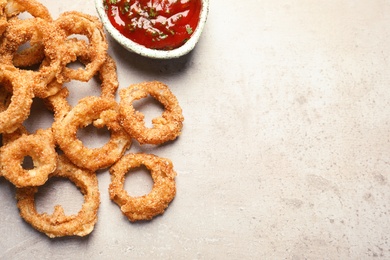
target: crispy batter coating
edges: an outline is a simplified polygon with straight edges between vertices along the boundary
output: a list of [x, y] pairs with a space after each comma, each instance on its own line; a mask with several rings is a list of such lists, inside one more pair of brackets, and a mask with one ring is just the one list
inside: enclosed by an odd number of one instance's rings
[[[57, 154], [55, 150], [55, 144], [53, 135], [51, 129], [39, 130], [34, 134], [29, 135], [27, 134], [23, 134], [15, 140], [6, 144], [0, 148], [0, 162], [2, 175], [17, 187], [37, 186], [42, 185], [47, 181], [49, 174], [53, 172], [56, 168], [57, 160]], [[23, 169], [22, 164], [23, 160], [26, 156], [29, 156], [33, 159], [34, 169]]]
[[72, 164], [65, 156], [59, 156], [57, 169], [49, 177], [62, 177], [67, 178], [75, 184], [80, 190], [84, 196], [84, 203], [77, 215], [72, 215], [66, 216], [62, 207], [58, 205], [54, 208], [54, 213], [50, 215], [46, 213], [41, 214], [36, 211], [34, 200], [34, 196], [38, 191], [38, 187], [29, 187], [17, 189], [16, 198], [21, 217], [39, 231], [44, 233], [51, 238], [67, 236], [86, 236], [92, 232], [97, 221], [97, 214], [100, 203], [100, 195], [98, 187], [98, 180], [95, 173], [90, 171], [81, 169]]
[[[105, 168], [110, 166], [118, 160], [131, 145], [131, 138], [119, 124], [118, 117], [118, 105], [113, 99], [92, 96], [81, 99], [77, 105], [59, 121], [53, 123], [53, 130], [56, 141], [61, 149], [72, 162], [80, 167], [95, 171], [99, 169]], [[95, 120], [99, 121], [99, 126], [106, 125], [111, 134], [110, 141], [100, 148], [86, 148], [83, 144], [77, 137], [77, 130], [82, 127], [86, 127]]]
[[[175, 196], [176, 192], [175, 179], [176, 173], [173, 169], [172, 162], [168, 159], [155, 156], [156, 155], [138, 153], [140, 154], [127, 154], [120, 159], [115, 165], [110, 168], [111, 182], [109, 189], [110, 198], [118, 205], [125, 216], [132, 222], [140, 220], [149, 220], [158, 215], [163, 213]], [[141, 166], [142, 164], [149, 170], [154, 183], [152, 191], [146, 195], [138, 197], [131, 197], [124, 189], [125, 176], [130, 170]]]
[[[141, 144], [161, 144], [167, 141], [176, 139], [181, 133], [184, 118], [182, 114], [182, 110], [175, 95], [170, 90], [167, 85], [157, 81], [153, 81], [151, 82], [146, 82], [130, 85], [128, 88], [120, 90], [120, 107], [121, 123], [125, 129], [125, 130]], [[153, 126], [152, 128], [146, 128], [144, 120], [144, 116], [141, 112], [134, 110], [133, 101], [148, 97], [149, 94], [163, 105], [165, 109], [161, 117], [155, 118], [152, 120]]]

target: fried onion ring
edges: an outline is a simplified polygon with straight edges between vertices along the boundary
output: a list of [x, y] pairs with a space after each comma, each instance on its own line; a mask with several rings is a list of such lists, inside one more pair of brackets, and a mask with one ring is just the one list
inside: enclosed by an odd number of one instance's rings
[[[75, 11], [67, 12], [61, 14], [57, 20], [55, 20], [55, 25], [59, 28], [64, 31], [66, 36], [77, 35], [83, 35], [87, 37], [90, 43], [83, 49], [80, 48], [75, 54], [85, 63], [85, 68], [79, 68], [76, 70], [66, 67], [65, 66], [62, 72], [63, 81], [68, 81], [72, 79], [83, 81], [89, 81], [94, 76], [106, 59], [106, 56], [108, 45], [104, 32], [102, 23], [100, 21], [97, 17]], [[74, 59], [70, 61], [76, 61]]]
[[30, 13], [33, 17], [36, 17], [44, 19], [48, 21], [52, 21], [52, 18], [48, 10], [44, 5], [39, 2], [35, 0], [7, 0], [7, 4], [5, 10], [8, 19], [12, 18], [20, 14], [21, 13], [26, 12]]
[[[55, 144], [53, 135], [51, 129], [39, 130], [34, 134], [30, 135], [23, 134], [15, 140], [6, 144], [0, 148], [0, 162], [2, 175], [17, 187], [38, 186], [42, 185], [47, 181], [49, 174], [55, 170], [57, 162], [57, 154], [55, 150]], [[32, 159], [34, 164], [34, 168], [29, 170], [23, 169], [22, 164], [23, 160], [26, 156], [30, 156]]]
[[74, 165], [64, 156], [59, 156], [58, 161], [58, 165], [56, 171], [49, 176], [52, 177], [62, 177], [67, 178], [75, 184], [80, 190], [84, 196], [84, 203], [77, 215], [73, 215], [65, 216], [63, 208], [59, 205], [55, 206], [53, 215], [45, 213], [41, 214], [37, 212], [34, 201], [35, 195], [38, 191], [38, 187], [29, 187], [17, 189], [16, 198], [21, 217], [39, 231], [45, 233], [49, 238], [68, 236], [86, 236], [92, 232], [97, 221], [97, 212], [99, 207], [100, 201], [97, 176], [94, 172], [78, 168]]
[[[128, 88], [120, 90], [120, 110], [121, 122], [126, 131], [141, 144], [161, 144], [167, 141], [176, 139], [180, 135], [183, 124], [182, 123], [184, 119], [181, 108], [176, 98], [166, 85], [157, 81], [153, 81], [130, 85]], [[140, 112], [135, 110], [133, 106], [133, 101], [148, 97], [149, 94], [163, 105], [165, 109], [161, 117], [155, 118], [152, 120], [153, 126], [152, 128], [146, 128], [144, 120], [144, 115]]]
[[16, 72], [14, 68], [5, 66], [0, 66], [0, 83], [5, 90], [7, 87], [11, 87], [12, 95], [10, 99], [9, 104], [5, 109], [0, 112], [0, 133], [11, 133], [17, 129], [30, 114], [30, 110], [33, 100], [33, 91], [31, 86], [27, 79], [22, 77], [18, 77], [18, 73]]
[[[28, 12], [31, 16], [43, 19], [51, 23], [52, 18], [48, 10], [44, 5], [39, 2], [35, 0], [7, 0], [4, 9], [4, 16], [6, 20], [11, 19], [15, 19], [19, 14], [24, 12]], [[44, 56], [44, 46], [40, 43], [35, 43], [30, 47], [15, 53], [13, 59], [14, 65], [17, 67], [26, 67], [38, 64], [43, 60]], [[3, 19], [0, 22], [0, 32], [2, 28]]]
[[26, 70], [20, 70], [21, 77], [28, 78], [34, 88], [34, 94], [38, 97], [43, 98], [47, 97], [47, 86], [55, 77], [59, 75], [63, 67], [63, 57], [69, 54], [66, 49], [60, 48], [65, 36], [57, 31], [53, 24], [39, 18], [34, 18], [30, 19], [22, 20], [17, 19], [10, 21], [4, 35], [4, 39], [0, 47], [0, 52], [3, 64], [15, 67], [13, 63], [13, 58], [19, 47], [30, 40], [32, 44], [39, 42], [43, 43], [44, 49], [45, 59], [40, 66], [38, 71]]
[[[80, 100], [76, 106], [60, 120], [53, 123], [53, 130], [56, 141], [61, 149], [70, 160], [79, 167], [95, 171], [109, 166], [116, 162], [124, 153], [126, 149], [130, 147], [131, 143], [131, 138], [120, 125], [118, 119], [118, 104], [112, 99], [90, 96]], [[84, 146], [82, 142], [77, 137], [77, 129], [88, 126], [95, 120], [99, 122], [94, 126], [101, 126], [106, 125], [111, 134], [110, 140], [103, 147], [90, 149]]]
[[[132, 222], [140, 220], [149, 220], [158, 215], [163, 213], [175, 196], [176, 192], [175, 178], [176, 173], [173, 169], [172, 162], [168, 159], [149, 154], [137, 153], [139, 154], [127, 154], [124, 156], [110, 168], [111, 182], [109, 188], [110, 199], [114, 201], [120, 208], [123, 214]], [[131, 197], [124, 189], [124, 183], [126, 174], [132, 169], [140, 167], [142, 164], [149, 170], [154, 183], [152, 190], [149, 194], [138, 197]]]

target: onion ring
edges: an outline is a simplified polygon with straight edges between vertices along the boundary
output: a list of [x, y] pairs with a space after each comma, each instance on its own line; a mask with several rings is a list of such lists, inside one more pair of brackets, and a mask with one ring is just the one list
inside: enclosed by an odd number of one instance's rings
[[49, 238], [68, 236], [86, 236], [92, 232], [97, 221], [97, 213], [100, 202], [100, 195], [98, 187], [98, 182], [96, 174], [92, 172], [78, 168], [74, 165], [64, 156], [58, 156], [58, 165], [56, 171], [49, 176], [52, 177], [62, 177], [67, 178], [77, 186], [84, 195], [84, 203], [77, 215], [65, 216], [63, 208], [59, 205], [55, 206], [54, 212], [51, 216], [46, 213], [40, 214], [36, 211], [34, 200], [35, 195], [38, 191], [38, 187], [29, 187], [17, 189], [16, 198], [21, 217], [39, 231], [45, 233]]
[[[53, 123], [53, 131], [57, 143], [66, 156], [75, 164], [80, 167], [95, 171], [109, 166], [116, 162], [124, 153], [126, 149], [130, 147], [131, 143], [131, 137], [123, 130], [118, 121], [118, 104], [112, 99], [90, 96], [80, 100], [76, 106], [60, 120]], [[103, 147], [91, 149], [84, 146], [82, 142], [77, 137], [77, 132], [78, 128], [87, 126], [96, 120], [99, 123], [94, 126], [99, 126], [106, 125], [111, 134], [110, 140]]]
[[[53, 172], [56, 168], [57, 160], [57, 155], [55, 149], [55, 144], [53, 135], [51, 129], [39, 130], [34, 134], [30, 135], [23, 134], [15, 140], [4, 145], [0, 149], [0, 158], [1, 172], [3, 176], [17, 187], [38, 186], [42, 185], [47, 181], [49, 174]], [[34, 168], [29, 170], [23, 169], [22, 164], [24, 157], [29, 155], [32, 159], [34, 164]]]
[[[7, 0], [4, 9], [4, 16], [6, 20], [10, 19], [14, 19], [21, 13], [26, 12], [30, 13], [33, 17], [37, 17], [45, 20], [51, 22], [52, 18], [48, 10], [44, 5], [37, 1], [33, 0]], [[43, 60], [44, 56], [44, 48], [42, 43], [35, 43], [30, 47], [15, 53], [13, 59], [14, 65], [17, 67], [26, 67], [38, 64]], [[2, 22], [0, 22], [0, 31], [1, 29]]]
[[48, 21], [52, 21], [52, 18], [48, 10], [44, 5], [39, 2], [35, 0], [7, 0], [7, 4], [5, 10], [6, 16], [7, 14], [8, 19], [12, 18], [20, 14], [21, 13], [26, 12], [30, 13], [33, 17], [36, 17], [44, 19]]
[[[85, 69], [79, 68], [76, 70], [64, 67], [62, 73], [63, 81], [69, 81], [70, 79], [74, 79], [82, 81], [89, 81], [97, 72], [106, 59], [106, 56], [108, 45], [104, 32], [102, 23], [100, 21], [97, 17], [79, 12], [73, 11], [71, 12], [66, 12], [61, 14], [57, 20], [55, 20], [55, 25], [59, 28], [64, 31], [66, 36], [77, 34], [84, 35], [88, 38], [89, 44], [86, 49], [79, 49], [79, 51], [75, 53], [77, 57], [80, 57], [88, 62], [85, 67]], [[70, 61], [76, 61], [74, 59]]]
[[[126, 131], [141, 144], [161, 144], [167, 141], [174, 140], [180, 135], [183, 124], [182, 123], [184, 119], [181, 108], [176, 98], [166, 85], [157, 81], [152, 81], [131, 85], [127, 88], [120, 91], [120, 110], [121, 122]], [[149, 94], [163, 105], [165, 109], [161, 117], [155, 118], [152, 120], [153, 126], [152, 128], [146, 128], [144, 120], [144, 115], [140, 112], [135, 110], [132, 104], [134, 101], [142, 98], [146, 98]]]
[[68, 54], [66, 49], [61, 48], [61, 45], [65, 39], [63, 34], [59, 33], [51, 23], [39, 18], [34, 18], [30, 19], [22, 20], [17, 19], [9, 21], [7, 29], [4, 34], [4, 39], [0, 47], [0, 52], [3, 64], [15, 67], [13, 63], [13, 58], [19, 47], [30, 39], [32, 43], [41, 42], [44, 47], [45, 59], [42, 63], [38, 71], [24, 70], [20, 70], [21, 77], [29, 78], [32, 86], [34, 86], [34, 94], [38, 97], [43, 98], [47, 97], [47, 86], [61, 71], [63, 67], [63, 58]]
[[10, 68], [6, 66], [0, 66], [0, 83], [6, 90], [7, 86], [11, 86], [12, 96], [10, 102], [8, 106], [4, 111], [0, 112], [0, 133], [11, 133], [17, 129], [30, 114], [30, 110], [33, 100], [33, 91], [29, 82], [26, 82], [28, 79], [22, 77], [18, 77], [18, 73], [16, 72], [14, 68]]
[[[137, 153], [139, 154], [127, 154], [124, 156], [110, 168], [111, 181], [109, 188], [110, 199], [114, 201], [120, 208], [123, 214], [132, 222], [140, 220], [149, 220], [158, 215], [163, 213], [175, 196], [176, 192], [175, 178], [176, 173], [173, 169], [172, 162], [168, 159], [149, 154]], [[131, 197], [124, 189], [124, 185], [125, 177], [129, 170], [140, 167], [142, 164], [149, 170], [154, 183], [152, 191], [146, 195], [138, 197]]]

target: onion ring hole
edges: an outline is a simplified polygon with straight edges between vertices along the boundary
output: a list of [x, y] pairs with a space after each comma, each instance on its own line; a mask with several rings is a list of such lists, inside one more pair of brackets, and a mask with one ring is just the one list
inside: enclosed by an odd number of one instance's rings
[[81, 208], [84, 201], [83, 195], [80, 191], [75, 184], [72, 183], [69, 179], [61, 177], [51, 177], [43, 186], [39, 187], [38, 191], [35, 195], [35, 200], [37, 212], [41, 214], [44, 213], [52, 214], [56, 205], [60, 205], [64, 208], [65, 215], [70, 215], [77, 214]]
[[22, 164], [22, 168], [25, 170], [30, 170], [34, 169], [34, 167], [33, 160], [31, 156], [28, 155], [24, 157]]
[[[76, 70], [80, 68], [83, 69], [85, 69], [86, 65], [79, 61], [79, 59], [78, 59], [75, 61], [71, 62], [67, 64], [66, 63], [66, 67], [71, 69]], [[69, 36], [65, 39], [70, 40], [75, 39], [80, 41], [84, 41], [87, 44], [89, 44], [89, 40], [87, 36], [80, 34], [74, 34]]]
[[102, 91], [101, 86], [101, 82], [97, 76], [96, 74], [90, 81], [86, 82], [79, 81], [77, 80], [72, 80], [68, 83], [64, 84], [69, 91], [69, 95], [67, 99], [69, 105], [73, 107], [77, 105], [78, 101], [85, 97], [90, 96], [100, 96]]
[[39, 129], [47, 129], [51, 127], [54, 121], [54, 119], [53, 112], [49, 110], [45, 104], [44, 103], [42, 99], [38, 98], [33, 98], [33, 102], [31, 107], [31, 111], [29, 116], [23, 123], [23, 124], [29, 133], [33, 133], [37, 131]]
[[133, 101], [133, 106], [135, 110], [141, 112], [144, 116], [145, 127], [151, 128], [153, 127], [152, 120], [157, 117], [161, 116], [161, 115], [164, 111], [164, 106], [153, 97], [150, 95], [146, 96], [148, 97], [142, 99], [136, 100]]
[[145, 195], [150, 193], [153, 187], [153, 180], [150, 174], [150, 172], [143, 164], [142, 166], [129, 170], [126, 174], [124, 185], [124, 188], [130, 196], [135, 197], [137, 197]]
[[82, 142], [85, 147], [90, 148], [98, 148], [103, 146], [110, 141], [110, 133], [107, 127], [103, 126], [102, 128], [98, 128], [96, 127], [92, 124], [89, 125], [83, 128], [78, 128], [77, 133], [77, 138]]
[[[44, 58], [44, 54], [43, 51], [42, 46], [35, 45], [31, 45], [30, 41], [27, 41], [27, 42], [19, 46], [14, 56], [13, 63], [14, 66], [20, 69], [25, 70], [35, 71], [39, 71], [39, 67]], [[16, 56], [18, 55], [22, 57], [26, 51], [33, 51], [37, 54], [35, 55], [30, 55], [33, 56], [30, 61], [31, 62], [35, 64], [27, 66], [26, 66], [22, 64], [19, 64]]]

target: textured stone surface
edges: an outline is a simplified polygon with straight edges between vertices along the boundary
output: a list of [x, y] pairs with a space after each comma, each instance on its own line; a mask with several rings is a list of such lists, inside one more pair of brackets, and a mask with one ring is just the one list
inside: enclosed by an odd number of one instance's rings
[[[135, 144], [130, 151], [143, 151], [170, 158], [177, 172], [177, 196], [164, 215], [150, 222], [133, 224], [123, 217], [117, 207], [108, 198], [109, 177], [106, 171], [99, 172], [102, 203], [99, 212], [99, 219], [94, 231], [87, 239], [71, 238], [50, 240], [30, 227], [19, 218], [14, 198], [14, 189], [0, 177], [0, 259], [16, 259], [43, 258], [67, 259], [71, 256], [80, 259], [159, 259], [365, 259], [375, 257], [390, 258], [390, 205], [390, 2], [386, 0], [371, 1], [335, 0], [308, 1], [256, 0], [237, 1], [229, 0], [211, 0], [208, 21], [200, 41], [191, 54], [177, 60], [163, 61], [146, 59], [127, 52], [110, 38], [110, 54], [116, 59], [121, 87], [144, 80], [159, 80], [169, 85], [180, 101], [185, 117], [183, 133], [175, 142], [159, 147], [140, 147]], [[95, 15], [93, 0], [77, 1], [44, 1], [55, 18], [62, 12], [75, 9]], [[60, 201], [75, 209], [81, 198], [72, 192]], [[147, 178], [144, 185], [151, 185]]]

